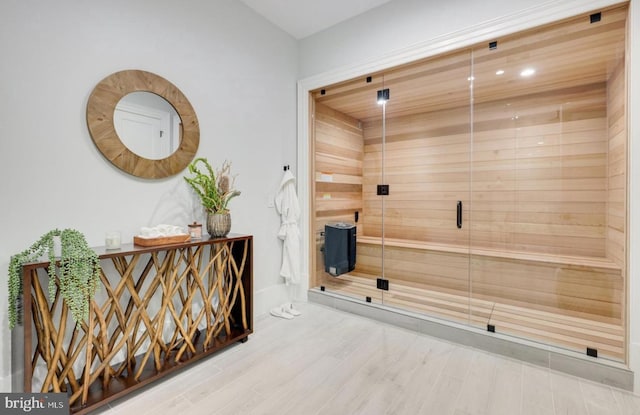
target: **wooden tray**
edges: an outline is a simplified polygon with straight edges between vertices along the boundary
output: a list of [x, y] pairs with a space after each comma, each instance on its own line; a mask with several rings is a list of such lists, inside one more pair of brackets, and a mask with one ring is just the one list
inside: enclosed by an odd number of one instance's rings
[[136, 236], [133, 237], [133, 241], [135, 245], [145, 246], [146, 247], [187, 242], [191, 239], [189, 234], [185, 234], [183, 235], [178, 235], [163, 237], [147, 238]]

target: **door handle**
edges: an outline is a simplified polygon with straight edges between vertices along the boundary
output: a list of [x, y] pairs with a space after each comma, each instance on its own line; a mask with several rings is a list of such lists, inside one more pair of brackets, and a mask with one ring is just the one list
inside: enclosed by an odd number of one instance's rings
[[457, 204], [457, 227], [458, 229], [462, 228], [462, 201], [458, 201]]

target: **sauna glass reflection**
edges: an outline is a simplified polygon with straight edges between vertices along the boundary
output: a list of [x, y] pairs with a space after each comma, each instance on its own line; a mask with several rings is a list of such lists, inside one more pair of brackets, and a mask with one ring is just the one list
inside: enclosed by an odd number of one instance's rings
[[[385, 306], [404, 308], [465, 323], [469, 321], [469, 229], [466, 215], [462, 215], [463, 226], [457, 227], [457, 202], [466, 208], [469, 199], [470, 115], [471, 92], [468, 79], [472, 68], [470, 50], [465, 50], [418, 62], [385, 74], [385, 87], [391, 92], [384, 119], [371, 119], [364, 123], [364, 182], [389, 184], [389, 196], [376, 196], [373, 189], [364, 193], [364, 236], [360, 245], [372, 251], [367, 261], [380, 256], [384, 261], [383, 275], [388, 282], [388, 290], [381, 290]], [[385, 132], [384, 155], [381, 160], [383, 123]], [[425, 248], [435, 246], [448, 248], [437, 250]], [[384, 224], [384, 233], [380, 233], [380, 224]], [[381, 169], [385, 176], [378, 179]], [[383, 209], [371, 209], [378, 205]]]
[[624, 361], [624, 287], [623, 276], [626, 134], [623, 127], [625, 93], [624, 64], [626, 7], [602, 12], [602, 21], [594, 23], [584, 16], [525, 35], [501, 38], [494, 49], [481, 44], [473, 49], [474, 61], [473, 155], [471, 192], [472, 198], [470, 287], [474, 320], [493, 326], [496, 331], [585, 353], [588, 348], [598, 350], [598, 357]]
[[[330, 290], [339, 294], [465, 324], [481, 329], [579, 352], [597, 350], [599, 358], [625, 362], [625, 308], [627, 157], [625, 46], [627, 6], [602, 10], [600, 21], [592, 23], [588, 14], [384, 71], [384, 87], [389, 89], [391, 98], [383, 114], [365, 102], [364, 93], [372, 102], [380, 83], [371, 87], [362, 78], [327, 87], [327, 95], [315, 94], [315, 178], [327, 171], [344, 171], [343, 183], [330, 185], [343, 190], [340, 199], [321, 199], [328, 185], [316, 183], [315, 223], [351, 215], [348, 209], [360, 208], [356, 271], [330, 280]], [[389, 184], [389, 196], [377, 196], [377, 184]], [[382, 276], [388, 281], [388, 291], [376, 288], [376, 280]], [[312, 287], [327, 283], [316, 273]], [[345, 168], [360, 165], [362, 170]]]
[[[313, 178], [313, 196], [314, 238], [312, 242], [315, 247], [314, 268], [310, 285], [326, 291], [360, 299], [382, 305], [382, 293], [376, 289], [376, 279], [372, 276], [380, 274], [382, 268], [380, 256], [374, 256], [372, 260], [367, 260], [369, 249], [361, 245], [360, 241], [365, 225], [363, 210], [364, 195], [374, 190], [377, 179], [370, 178], [366, 183], [363, 176], [363, 162], [364, 154], [363, 131], [367, 116], [380, 119], [381, 110], [376, 103], [376, 91], [381, 88], [382, 81], [381, 75], [347, 82], [337, 87], [323, 88], [312, 92], [313, 112]], [[357, 268], [352, 272], [339, 275], [331, 275], [327, 270], [325, 262], [326, 244], [325, 225], [337, 223], [345, 223], [357, 226]], [[341, 109], [341, 104], [351, 107], [350, 115]], [[351, 108], [353, 101], [358, 103], [358, 110]]]

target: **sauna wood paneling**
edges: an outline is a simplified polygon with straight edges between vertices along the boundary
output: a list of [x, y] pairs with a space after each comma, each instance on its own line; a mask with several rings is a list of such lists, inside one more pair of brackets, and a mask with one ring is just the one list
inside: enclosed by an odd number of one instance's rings
[[320, 104], [316, 104], [314, 116], [314, 134], [315, 138], [314, 149], [315, 168], [314, 177], [314, 215], [315, 249], [315, 279], [317, 284], [323, 284], [324, 280], [334, 278], [324, 272], [324, 262], [321, 249], [324, 242], [321, 234], [324, 230], [325, 224], [332, 222], [354, 222], [354, 213], [363, 211], [362, 194], [363, 158], [364, 154], [363, 135], [360, 121]]
[[606, 248], [607, 256], [621, 266], [625, 265], [626, 225], [625, 216], [626, 218], [627, 151], [626, 86], [624, 67], [624, 60], [617, 67], [608, 83], [607, 99], [608, 119], [608, 163], [607, 222], [607, 241]]
[[[389, 291], [376, 290], [375, 279], [380, 275], [382, 251], [379, 238], [361, 237], [358, 244], [356, 268], [354, 272], [325, 280], [324, 285], [327, 290], [362, 299], [371, 297], [373, 301], [484, 328], [488, 324], [493, 324], [498, 332], [532, 339], [582, 352], [588, 347], [597, 347], [599, 355], [617, 360], [624, 360], [625, 353], [623, 316], [624, 284], [621, 267], [605, 258], [583, 258], [557, 255], [512, 253], [495, 250], [473, 250], [452, 246], [385, 239], [385, 276], [390, 282]], [[469, 282], [468, 276], [470, 260], [478, 275]]]
[[[508, 112], [504, 101], [474, 105], [473, 134], [461, 133], [469, 124], [469, 108], [395, 118], [387, 120], [385, 151], [385, 182], [390, 183], [391, 193], [384, 201], [385, 237], [427, 242], [464, 245], [470, 242], [475, 247], [570, 255], [604, 257], [607, 232], [608, 175], [607, 170], [609, 141], [607, 134], [606, 83], [595, 84], [530, 95], [509, 102]], [[380, 121], [364, 122], [365, 143], [363, 189], [364, 235], [381, 236], [383, 219], [380, 197], [376, 195], [376, 184], [380, 183], [382, 150]], [[463, 230], [456, 227], [456, 202], [463, 201]]]
[[[627, 152], [625, 63], [626, 5], [602, 10], [602, 21], [591, 25], [588, 14], [499, 39], [495, 51], [483, 44], [373, 74], [370, 84], [363, 77], [311, 92], [318, 105], [331, 106], [336, 122], [316, 129], [326, 137], [326, 143], [319, 143], [316, 160], [341, 183], [324, 186], [321, 169], [316, 168], [316, 204], [322, 209], [315, 219], [318, 226], [327, 218], [349, 220], [343, 213], [357, 205], [353, 190], [359, 185], [362, 194], [356, 271], [336, 278], [323, 274], [323, 284], [328, 290], [474, 325], [495, 324], [498, 331], [582, 351], [587, 347], [596, 347], [601, 355], [625, 361], [625, 277]], [[361, 150], [347, 145], [335, 152], [330, 141], [339, 139], [334, 127], [351, 118], [362, 123], [357, 125], [363, 138], [360, 181], [354, 181], [348, 161]], [[385, 142], [383, 144], [382, 110], [375, 102], [376, 89], [389, 88], [392, 96], [386, 105]], [[456, 228], [456, 201], [463, 201], [463, 229]], [[390, 281], [389, 292], [375, 289], [376, 278], [382, 276]], [[376, 196], [376, 184], [390, 184], [390, 196]], [[537, 71], [535, 77], [522, 78], [519, 71], [532, 64]], [[342, 192], [343, 198], [322, 198], [333, 190]], [[387, 243], [384, 250], [379, 246], [382, 235]]]
[[[419, 114], [388, 119], [386, 125], [384, 180], [382, 176], [382, 130], [380, 121], [363, 122], [365, 142], [363, 190], [364, 235], [378, 237], [382, 236], [383, 219], [382, 214], [384, 201], [384, 231], [385, 237], [448, 244], [469, 245], [468, 216], [470, 181], [470, 108], [460, 108], [453, 110]], [[463, 230], [456, 228], [456, 208], [458, 199], [462, 201], [465, 209]], [[390, 184], [390, 195], [383, 198], [376, 195], [376, 185], [382, 183]]]
[[[554, 90], [559, 86], [570, 87], [607, 81], [616, 65], [625, 53], [625, 23], [628, 7], [624, 4], [601, 10], [602, 21], [590, 24], [589, 14], [578, 16], [542, 27], [494, 39], [498, 42], [497, 49], [489, 49], [488, 44], [484, 43], [466, 49], [413, 62], [377, 73], [370, 74], [372, 82], [366, 83], [366, 76], [321, 88], [311, 94], [316, 101], [363, 121], [368, 121], [381, 118], [380, 107], [376, 105], [376, 91], [384, 86], [391, 88], [391, 99], [387, 105], [387, 116], [396, 117], [462, 107], [469, 104], [470, 76], [473, 72], [474, 103], [478, 104]], [[538, 71], [535, 79], [522, 80], [519, 74], [525, 64], [535, 64]], [[502, 76], [495, 76], [498, 69], [506, 70]]]
[[[470, 292], [474, 298], [535, 309], [582, 317], [587, 315], [610, 323], [621, 319], [624, 287], [620, 268], [606, 259], [581, 262], [579, 258], [556, 259], [554, 255], [522, 256], [509, 256], [501, 252], [478, 251], [440, 246], [440, 250], [430, 249], [429, 244], [416, 244], [412, 248], [385, 239], [385, 277], [394, 284], [458, 295], [465, 295]], [[382, 251], [379, 240], [372, 243], [362, 242], [362, 237], [357, 250], [356, 272], [362, 274], [380, 274]], [[472, 273], [471, 281], [469, 277], [470, 266]]]

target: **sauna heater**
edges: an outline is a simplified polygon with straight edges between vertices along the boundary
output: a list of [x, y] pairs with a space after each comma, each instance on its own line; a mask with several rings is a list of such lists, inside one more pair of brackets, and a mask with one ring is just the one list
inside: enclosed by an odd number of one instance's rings
[[342, 222], [340, 223], [326, 224], [324, 232], [325, 236], [324, 257], [325, 267], [325, 271], [333, 276], [337, 276], [354, 270], [356, 261], [356, 226], [352, 224]]

